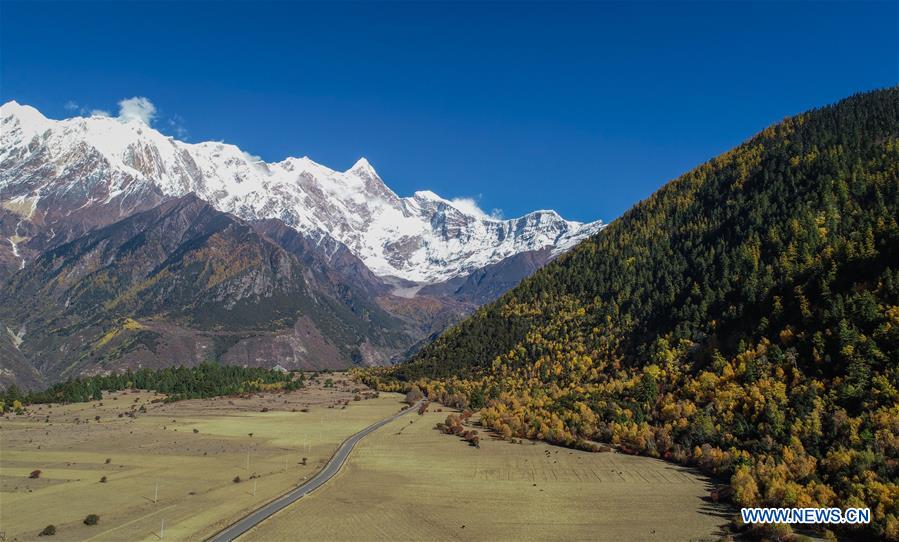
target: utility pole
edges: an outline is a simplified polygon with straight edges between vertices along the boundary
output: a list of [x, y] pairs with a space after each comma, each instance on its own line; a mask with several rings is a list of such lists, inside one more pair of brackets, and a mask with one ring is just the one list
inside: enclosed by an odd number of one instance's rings
[[254, 478], [253, 491], [253, 496], [257, 495], [256, 494], [257, 483], [257, 479]]
[[160, 540], [164, 538], [165, 520], [161, 518]]
[[158, 486], [159, 488], [158, 480], [155, 485], [154, 501], [154, 505], [158, 503]]
[[248, 450], [246, 458], [246, 470], [249, 471], [250, 467], [250, 453]]

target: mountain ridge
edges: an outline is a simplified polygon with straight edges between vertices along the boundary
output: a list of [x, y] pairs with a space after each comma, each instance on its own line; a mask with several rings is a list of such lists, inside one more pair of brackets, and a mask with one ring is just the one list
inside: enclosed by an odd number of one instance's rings
[[47, 251], [12, 276], [0, 292], [0, 317], [21, 359], [11, 358], [13, 372], [26, 377], [24, 385], [35, 379], [21, 368], [22, 360], [31, 360], [39, 376], [50, 381], [77, 375], [148, 366], [161, 367], [181, 363], [192, 365], [211, 359], [229, 364], [272, 366], [277, 363], [290, 368], [337, 368], [357, 364], [385, 363], [412, 344], [403, 321], [387, 313], [343, 275], [343, 271], [322, 261], [327, 256], [296, 239], [290, 251], [270, 240], [253, 225], [218, 210], [191, 193], [163, 203]]
[[[54, 217], [52, 208], [78, 214], [92, 208], [99, 217], [110, 214], [117, 218], [152, 206], [163, 199], [193, 192], [220, 210], [250, 221], [276, 218], [310, 238], [329, 237], [344, 244], [377, 275], [431, 284], [449, 280], [523, 252], [552, 248], [556, 256], [604, 227], [601, 221], [583, 224], [562, 219], [555, 211], [541, 210], [508, 220], [473, 214], [425, 189], [403, 198], [389, 189], [365, 157], [344, 172], [336, 171], [302, 157], [267, 163], [232, 145], [215, 142], [185, 143], [164, 135], [139, 119], [122, 120], [103, 116], [50, 120], [35, 109], [12, 101], [0, 107], [0, 187], [7, 210], [18, 209], [21, 222], [0, 230], [10, 241], [12, 251], [24, 260], [52, 244], [46, 227], [30, 232], [34, 225], [24, 225], [37, 210], [40, 224], [47, 226], [70, 217]], [[89, 230], [99, 218], [93, 217], [76, 228], [80, 233]]]

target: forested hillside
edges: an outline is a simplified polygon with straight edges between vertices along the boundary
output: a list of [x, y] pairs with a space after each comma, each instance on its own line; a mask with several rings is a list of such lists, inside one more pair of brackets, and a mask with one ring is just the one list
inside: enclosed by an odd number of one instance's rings
[[786, 120], [666, 185], [612, 224], [422, 350], [411, 363], [370, 376], [389, 388], [416, 380], [434, 396], [467, 402], [483, 411], [484, 423], [506, 436], [522, 436], [587, 448], [593, 440], [612, 441], [624, 450], [688, 463], [730, 478], [738, 504], [794, 506], [870, 506], [876, 522], [860, 532], [899, 541], [899, 224], [899, 87], [863, 94]]

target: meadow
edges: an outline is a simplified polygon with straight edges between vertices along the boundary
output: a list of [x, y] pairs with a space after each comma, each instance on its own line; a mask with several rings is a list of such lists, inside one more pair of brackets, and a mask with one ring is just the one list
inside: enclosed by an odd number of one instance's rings
[[279, 513], [241, 537], [240, 541], [312, 540], [718, 540], [723, 533], [731, 511], [707, 500], [712, 481], [683, 467], [651, 458], [614, 453], [589, 453], [526, 440], [514, 443], [495, 439], [481, 431], [480, 449], [469, 445], [457, 437], [443, 434], [433, 428], [451, 412], [444, 407], [439, 413], [434, 405], [422, 417], [412, 414], [390, 423], [359, 443], [341, 471], [328, 484]]
[[[325, 388], [320, 380], [301, 391], [163, 403], [160, 396], [144, 391], [105, 393], [102, 400], [88, 403], [35, 405], [28, 414], [0, 418], [0, 540], [47, 540], [38, 534], [49, 524], [57, 529], [53, 540], [109, 541], [143, 540], [201, 540], [295, 486], [318, 470], [345, 437], [401, 409], [400, 395], [381, 393], [377, 398], [363, 386], [334, 375], [336, 386]], [[100, 516], [97, 525], [88, 526], [82, 521], [91, 513]], [[35, 470], [41, 471], [37, 478], [30, 477]]]

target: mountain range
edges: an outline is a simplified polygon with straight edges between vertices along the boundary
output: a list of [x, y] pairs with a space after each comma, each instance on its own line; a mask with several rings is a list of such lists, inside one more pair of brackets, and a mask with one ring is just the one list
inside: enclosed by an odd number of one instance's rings
[[52, 120], [33, 108], [13, 101], [0, 107], [0, 240], [0, 380], [28, 386], [128, 367], [191, 364], [212, 359], [227, 363], [305, 368], [398, 362], [477, 306], [494, 299], [535, 270], [604, 227], [601, 221], [584, 224], [565, 220], [553, 211], [537, 211], [514, 219], [500, 220], [425, 190], [403, 198], [391, 191], [364, 157], [346, 172], [335, 171], [304, 157], [268, 163], [232, 145], [216, 142], [186, 143], [164, 135], [140, 119], [97, 116]]
[[86, 230], [93, 224], [112, 222], [137, 210], [151, 207], [163, 199], [194, 193], [217, 209], [247, 220], [278, 219], [306, 236], [327, 243], [336, 240], [351, 250], [375, 275], [432, 284], [457, 277], [519, 253], [552, 247], [557, 255], [603, 227], [601, 221], [585, 224], [563, 220], [555, 211], [537, 211], [515, 219], [501, 220], [466, 209], [427, 190], [402, 198], [389, 189], [364, 157], [346, 172], [334, 171], [303, 156], [269, 164], [232, 145], [216, 142], [189, 144], [161, 134], [138, 118], [122, 119], [102, 116], [78, 117], [59, 121], [48, 119], [31, 107], [9, 102], [0, 109], [0, 183], [5, 207], [27, 216], [39, 211], [41, 224], [51, 228], [56, 222], [80, 220]]

